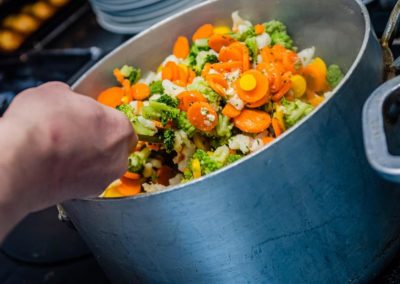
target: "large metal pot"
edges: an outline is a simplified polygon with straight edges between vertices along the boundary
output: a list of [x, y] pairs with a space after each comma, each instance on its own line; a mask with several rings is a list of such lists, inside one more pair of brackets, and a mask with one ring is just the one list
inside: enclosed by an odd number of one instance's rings
[[162, 58], [169, 54], [176, 35], [190, 35], [201, 23], [230, 23], [230, 12], [237, 10], [255, 23], [275, 18], [288, 24], [290, 31], [300, 48], [315, 45], [320, 56], [343, 67], [348, 73], [336, 92], [304, 121], [290, 130], [265, 149], [251, 155], [237, 163], [196, 181], [161, 192], [122, 199], [104, 200], [98, 199], [76, 200], [64, 203], [64, 208], [110, 278], [115, 282], [127, 283], [138, 282], [169, 283], [297, 283], [358, 282], [371, 278], [399, 246], [400, 226], [400, 191], [382, 179], [369, 167], [363, 151], [361, 127], [361, 112], [364, 101], [382, 81], [383, 68], [381, 48], [371, 28], [367, 11], [359, 1], [339, 0], [220, 0], [209, 2], [170, 18], [124, 44], [91, 69], [73, 88], [77, 91], [95, 97], [104, 87], [114, 84], [110, 73], [114, 67], [129, 64], [140, 66], [145, 70], [155, 69]]

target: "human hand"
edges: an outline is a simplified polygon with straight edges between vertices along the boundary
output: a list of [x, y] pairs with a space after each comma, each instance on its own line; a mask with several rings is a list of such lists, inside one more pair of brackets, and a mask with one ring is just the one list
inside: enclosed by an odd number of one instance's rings
[[[0, 159], [0, 216], [4, 211], [17, 210], [16, 215], [22, 215], [45, 208], [56, 203], [73, 198], [92, 196], [100, 193], [109, 183], [123, 174], [127, 167], [127, 157], [137, 140], [129, 120], [119, 111], [101, 105], [92, 99], [72, 92], [66, 84], [55, 82], [51, 82], [25, 91], [18, 95], [0, 120], [0, 148], [2, 152]], [[15, 207], [23, 209], [18, 211]]]

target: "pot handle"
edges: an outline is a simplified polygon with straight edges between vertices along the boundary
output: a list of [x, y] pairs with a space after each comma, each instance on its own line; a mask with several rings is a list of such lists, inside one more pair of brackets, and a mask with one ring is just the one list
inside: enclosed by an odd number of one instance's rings
[[[384, 104], [386, 103], [390, 103], [388, 115], [396, 121], [400, 116], [400, 76], [399, 76], [386, 82], [373, 92], [364, 105], [362, 117], [364, 141], [367, 159], [373, 168], [382, 176], [386, 179], [400, 183], [400, 156], [392, 155], [389, 151], [387, 140], [384, 127], [385, 118], [384, 117]], [[392, 95], [396, 96], [396, 92], [398, 95], [394, 101], [387, 102], [387, 99]]]

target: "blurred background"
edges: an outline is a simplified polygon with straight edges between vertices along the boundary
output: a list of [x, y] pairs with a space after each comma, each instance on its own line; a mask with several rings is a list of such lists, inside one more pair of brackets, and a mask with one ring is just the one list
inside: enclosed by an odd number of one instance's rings
[[[201, 0], [62, 0], [0, 0], [0, 118], [14, 97], [21, 91], [48, 81], [59, 80], [71, 84], [96, 62], [123, 42], [152, 25], [181, 10], [201, 2]], [[58, 220], [56, 208], [53, 207], [29, 216], [11, 233], [0, 248], [0, 283], [110, 283], [97, 264], [95, 259], [74, 229]], [[365, 0], [376, 32], [380, 38], [395, 1], [387, 0]], [[400, 283], [400, 251], [398, 257], [377, 276], [374, 283]], [[395, 56], [400, 56], [400, 39], [395, 39], [393, 47]]]

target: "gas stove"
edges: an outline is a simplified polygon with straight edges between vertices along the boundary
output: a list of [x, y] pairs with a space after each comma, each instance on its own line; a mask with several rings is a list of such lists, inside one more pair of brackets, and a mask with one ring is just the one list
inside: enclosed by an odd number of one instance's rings
[[[58, 221], [55, 207], [30, 215], [11, 233], [0, 249], [0, 283], [109, 283], [109, 282], [89, 250], [80, 238], [77, 232]], [[35, 86], [47, 81], [58, 80], [71, 84], [86, 70], [110, 51], [131, 37], [111, 33], [104, 30], [97, 24], [95, 17], [88, 4], [83, 4], [65, 24], [60, 31], [38, 49], [30, 50], [19, 56], [0, 61], [0, 117], [17, 93], [27, 88]], [[382, 34], [390, 12], [389, 1], [372, 1], [368, 6], [374, 27], [378, 37]], [[400, 283], [400, 251], [398, 255], [376, 278], [372, 283]], [[395, 57], [400, 56], [400, 45], [395, 44], [393, 48]]]

